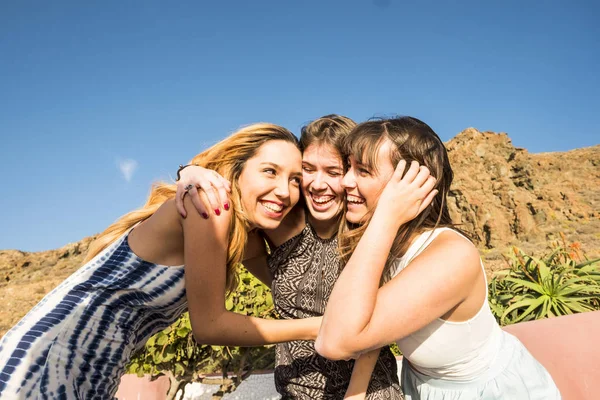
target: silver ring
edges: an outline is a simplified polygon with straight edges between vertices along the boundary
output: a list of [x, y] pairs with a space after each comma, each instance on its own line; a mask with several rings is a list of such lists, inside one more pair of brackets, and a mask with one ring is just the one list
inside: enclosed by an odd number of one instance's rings
[[194, 185], [190, 184], [189, 183], [186, 187], [185, 185], [184, 191], [185, 189], [185, 192], [189, 192], [193, 187], [194, 189]]

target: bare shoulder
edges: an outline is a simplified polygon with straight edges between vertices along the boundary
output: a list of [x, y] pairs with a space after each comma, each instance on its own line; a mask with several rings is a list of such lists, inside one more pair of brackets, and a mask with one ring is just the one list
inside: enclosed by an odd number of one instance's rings
[[431, 243], [415, 260], [420, 259], [428, 263], [434, 263], [440, 265], [444, 265], [449, 269], [469, 276], [476, 277], [481, 270], [480, 263], [481, 263], [479, 251], [473, 243], [465, 237], [455, 231], [449, 230], [445, 230], [438, 235]]
[[475, 245], [467, 238], [454, 230], [444, 230], [433, 240], [432, 244], [440, 247], [444, 247], [446, 251], [452, 251], [452, 254], [460, 254], [464, 257], [474, 257], [479, 260], [479, 252]]

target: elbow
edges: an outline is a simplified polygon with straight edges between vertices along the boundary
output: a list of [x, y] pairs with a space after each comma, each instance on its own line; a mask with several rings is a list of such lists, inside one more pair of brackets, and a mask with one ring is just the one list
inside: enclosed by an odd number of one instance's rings
[[190, 319], [193, 336], [197, 343], [201, 344], [218, 345], [222, 338], [219, 331], [218, 316], [210, 316], [205, 313], [193, 318], [190, 312]]
[[315, 342], [315, 349], [317, 353], [326, 358], [330, 360], [348, 360], [354, 358], [354, 354], [349, 349], [344, 346], [342, 341], [337, 341], [324, 339], [322, 336], [318, 336]]
[[211, 333], [204, 329], [200, 330], [193, 329], [192, 331], [195, 341], [199, 344], [215, 344], [214, 341], [215, 335], [212, 335]]
[[194, 338], [197, 343], [202, 344], [215, 344], [214, 342], [216, 335], [209, 329], [205, 329], [206, 325], [202, 326], [202, 328], [196, 327], [192, 323], [192, 333]]

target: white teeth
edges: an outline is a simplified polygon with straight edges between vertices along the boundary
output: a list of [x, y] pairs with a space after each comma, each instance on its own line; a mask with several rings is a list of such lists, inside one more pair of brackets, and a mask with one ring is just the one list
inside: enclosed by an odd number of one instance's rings
[[313, 201], [318, 204], [325, 204], [333, 200], [336, 197], [330, 196], [312, 196]]
[[362, 204], [366, 201], [363, 199], [358, 197], [352, 196], [347, 196], [347, 200], [349, 203], [358, 204]]
[[267, 202], [261, 202], [262, 205], [267, 209], [273, 212], [281, 212], [283, 209], [283, 205]]

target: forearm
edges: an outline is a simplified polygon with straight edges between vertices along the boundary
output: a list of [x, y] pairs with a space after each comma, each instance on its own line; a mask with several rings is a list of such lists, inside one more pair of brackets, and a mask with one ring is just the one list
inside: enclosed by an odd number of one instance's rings
[[345, 395], [345, 399], [360, 400], [365, 399], [370, 380], [379, 356], [381, 348], [362, 354], [355, 362], [350, 382]]
[[317, 350], [326, 357], [338, 359], [343, 359], [355, 356], [354, 352], [342, 351], [341, 346], [346, 347], [351, 345], [361, 333], [367, 329], [374, 309], [382, 273], [395, 236], [400, 224], [382, 213], [376, 212], [354, 252], [335, 285], [328, 304], [316, 344]]
[[299, 340], [315, 340], [322, 318], [311, 318], [292, 320], [273, 320], [251, 317], [224, 310], [220, 315], [210, 318], [204, 318], [195, 325], [199, 328], [194, 329], [194, 335], [197, 341], [204, 344], [246, 346], [257, 346]]

